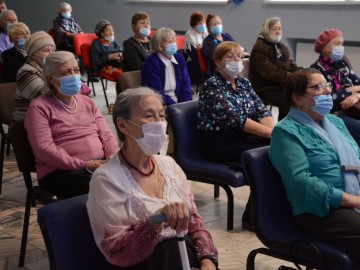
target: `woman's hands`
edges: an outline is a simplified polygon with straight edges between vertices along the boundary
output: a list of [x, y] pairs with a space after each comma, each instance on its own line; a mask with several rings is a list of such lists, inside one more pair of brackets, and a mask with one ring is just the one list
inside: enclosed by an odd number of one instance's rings
[[359, 93], [355, 93], [350, 96], [346, 97], [341, 103], [340, 101], [341, 109], [345, 110], [350, 108], [352, 106], [358, 101], [359, 101], [360, 97], [360, 95]]
[[167, 221], [167, 222], [172, 229], [176, 230], [177, 234], [188, 229], [189, 218], [190, 214], [188, 209], [184, 203], [179, 202], [175, 202], [173, 203], [169, 203], [159, 210], [161, 212], [166, 215]]
[[108, 60], [116, 60], [121, 61], [122, 59], [122, 54], [119, 52], [115, 53], [112, 53], [108, 55]]
[[86, 169], [90, 171], [94, 171], [99, 167], [108, 161], [106, 160], [91, 160], [87, 162], [87, 166]]
[[216, 266], [215, 265], [211, 260], [207, 259], [203, 259], [201, 262], [201, 266], [200, 270], [216, 270]]

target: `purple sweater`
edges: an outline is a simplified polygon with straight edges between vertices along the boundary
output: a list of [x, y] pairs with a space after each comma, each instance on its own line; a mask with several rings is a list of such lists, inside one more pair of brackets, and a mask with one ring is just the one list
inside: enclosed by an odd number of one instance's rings
[[105, 158], [110, 158], [119, 151], [119, 146], [117, 141], [107, 124], [105, 120], [92, 99], [83, 95], [75, 95], [78, 102], [77, 111], [73, 114], [67, 113], [54, 96], [41, 96], [32, 101], [27, 111], [25, 119], [25, 127], [27, 131], [29, 143], [32, 147], [36, 161], [37, 179], [39, 180], [50, 172], [57, 170], [67, 170], [74, 171], [84, 169], [87, 165], [87, 161], [94, 159]]

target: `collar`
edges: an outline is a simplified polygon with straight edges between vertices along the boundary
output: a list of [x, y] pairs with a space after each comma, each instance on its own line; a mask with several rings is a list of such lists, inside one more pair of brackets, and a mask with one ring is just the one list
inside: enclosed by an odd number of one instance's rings
[[158, 55], [160, 59], [165, 65], [166, 66], [170, 66], [172, 62], [173, 63], [175, 64], [178, 65], [178, 63], [173, 54], [171, 57], [171, 59], [169, 59], [162, 54], [163, 53], [158, 53]]

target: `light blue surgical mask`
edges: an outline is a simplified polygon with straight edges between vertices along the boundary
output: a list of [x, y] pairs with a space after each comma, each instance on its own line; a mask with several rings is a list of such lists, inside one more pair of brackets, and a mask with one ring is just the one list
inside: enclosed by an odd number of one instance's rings
[[64, 76], [57, 78], [58, 77], [53, 77], [55, 78], [60, 82], [60, 86], [59, 89], [60, 93], [66, 96], [73, 96], [79, 93], [82, 83], [80, 75], [67, 75], [69, 76]]
[[18, 41], [18, 45], [17, 45], [19, 48], [24, 50], [25, 48], [25, 44], [27, 40], [27, 38], [19, 38]]
[[147, 28], [143, 27], [145, 28], [140, 28], [139, 33], [143, 38], [149, 36], [150, 34], [150, 28]]
[[211, 28], [211, 33], [214, 35], [218, 35], [222, 33], [223, 29], [223, 28], [222, 24], [217, 24], [219, 25], [216, 25], [212, 27]]
[[204, 33], [206, 28], [205, 24], [200, 24], [202, 25], [197, 25], [196, 28], [197, 32]]
[[313, 96], [314, 102], [315, 100], [315, 106], [311, 109], [315, 112], [323, 116], [325, 116], [330, 112], [333, 107], [333, 100], [330, 94], [325, 94], [327, 95], [321, 95]]
[[177, 51], [177, 45], [174, 41], [174, 43], [167, 44], [165, 47], [165, 51], [168, 56], [170, 56], [174, 55]]
[[6, 26], [6, 31], [9, 32], [9, 30], [13, 24], [14, 23], [7, 23]]
[[343, 58], [344, 52], [344, 46], [334, 46], [332, 49], [332, 54], [330, 56], [332, 60], [337, 61], [341, 60]]
[[72, 16], [71, 12], [63, 12], [62, 11], [61, 16], [67, 19], [71, 18], [71, 14]]

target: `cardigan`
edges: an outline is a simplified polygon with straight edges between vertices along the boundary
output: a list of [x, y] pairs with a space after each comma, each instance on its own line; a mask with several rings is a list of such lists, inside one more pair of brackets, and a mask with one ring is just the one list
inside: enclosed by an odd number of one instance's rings
[[[165, 86], [165, 64], [162, 62], [157, 53], [152, 53], [146, 60], [143, 67], [141, 71], [141, 85], [147, 86], [152, 89], [156, 91], [163, 96], [165, 105], [170, 105], [176, 103], [170, 96], [166, 95], [164, 90]], [[174, 68], [176, 84], [175, 94], [177, 97], [179, 102], [189, 101], [192, 100], [191, 86], [188, 72], [185, 60], [182, 54], [177, 52], [174, 56], [178, 64], [172, 63]]]
[[147, 57], [151, 54], [150, 45], [150, 41], [145, 43], [141, 43], [137, 41], [132, 37], [130, 37], [130, 38], [124, 41], [123, 44], [124, 49], [123, 53], [123, 57], [125, 68], [126, 71], [130, 71], [141, 70]]
[[161, 208], [171, 202], [182, 202], [189, 208], [190, 216], [187, 234], [192, 239], [198, 259], [206, 255], [217, 257], [217, 252], [210, 234], [205, 227], [204, 221], [198, 213], [192, 194], [188, 191], [186, 175], [171, 157], [160, 155], [153, 155], [154, 160], [159, 168], [160, 172], [164, 178], [163, 198], [150, 197], [145, 193], [132, 176], [128, 168], [121, 164], [117, 154], [112, 159], [95, 171], [90, 183], [90, 188], [87, 206], [90, 221], [96, 244], [109, 262], [118, 266], [128, 266], [137, 264], [149, 257], [159, 243], [167, 239], [176, 237], [176, 231], [164, 224], [161, 229], [156, 230], [149, 219], [150, 215], [154, 214]]
[[79, 94], [74, 96], [77, 101], [77, 111], [72, 114], [68, 113], [60, 104], [55, 96], [47, 96], [43, 95], [32, 101], [27, 111], [25, 118], [25, 126], [28, 135], [28, 139], [34, 153], [36, 164], [37, 179], [41, 181], [42, 178], [49, 173], [56, 170], [65, 170], [74, 171], [86, 169], [88, 160], [111, 158], [119, 149], [118, 143], [116, 139], [94, 101], [89, 97]]
[[287, 77], [287, 73], [295, 71], [297, 69], [297, 65], [290, 59], [290, 53], [288, 47], [281, 42], [277, 45], [281, 47], [283, 55], [281, 59], [277, 59], [274, 44], [269, 42], [262, 38], [258, 38], [251, 52], [249, 62], [249, 78], [256, 92], [259, 93], [272, 89], [276, 89], [279, 91], [285, 91], [284, 84]]
[[26, 56], [26, 52], [14, 46], [14, 47], [3, 52], [2, 56], [3, 62], [3, 74], [5, 82], [15, 82], [16, 80], [16, 76], [19, 69], [24, 65]]
[[[320, 137], [313, 128], [304, 126], [288, 116], [275, 126], [272, 135], [269, 153], [271, 162], [280, 174], [289, 200], [291, 204], [293, 215], [298, 215], [304, 213], [308, 213], [316, 215], [320, 217], [326, 216], [332, 208], [337, 208], [341, 205], [345, 184], [338, 155], [334, 148]], [[326, 116], [331, 123], [341, 132], [360, 156], [359, 148], [354, 140], [349, 133], [341, 119], [336, 116], [330, 114]]]
[[120, 52], [123, 50], [122, 49], [119, 43], [115, 40], [109, 44], [103, 45], [102, 41], [100, 40], [103, 38], [97, 38], [92, 42], [91, 49], [91, 61], [94, 66], [96, 66], [99, 71], [103, 69], [108, 63], [109, 62], [108, 57], [108, 55], [112, 53]]

